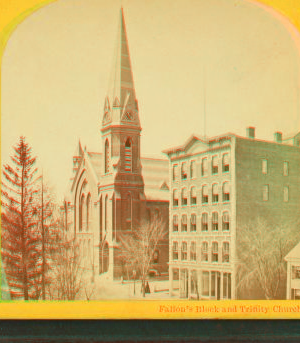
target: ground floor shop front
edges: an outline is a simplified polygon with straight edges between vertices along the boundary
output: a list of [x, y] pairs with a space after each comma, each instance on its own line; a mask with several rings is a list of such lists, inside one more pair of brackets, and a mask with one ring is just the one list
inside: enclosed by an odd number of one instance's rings
[[170, 295], [174, 297], [196, 299], [211, 300], [234, 299], [233, 284], [233, 279], [231, 270], [212, 270], [208, 268], [199, 268], [183, 266], [170, 266], [169, 280], [170, 286]]

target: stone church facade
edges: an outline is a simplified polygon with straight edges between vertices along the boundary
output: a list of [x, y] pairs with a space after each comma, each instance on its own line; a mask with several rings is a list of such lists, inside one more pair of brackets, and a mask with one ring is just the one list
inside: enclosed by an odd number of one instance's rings
[[[169, 176], [168, 161], [162, 157], [157, 159], [141, 157], [141, 125], [139, 117], [139, 110], [134, 85], [123, 12], [121, 8], [120, 24], [118, 32], [116, 56], [112, 72], [112, 80], [104, 101], [104, 108], [100, 133], [101, 137], [102, 153], [90, 152], [79, 143], [73, 158], [73, 173], [66, 197], [65, 207], [65, 215], [79, 245], [81, 253], [81, 263], [95, 275], [105, 273], [111, 278], [125, 277], [124, 268], [118, 256], [120, 244], [120, 235], [126, 234], [130, 235], [137, 226], [156, 217], [163, 218], [168, 232], [169, 204], [169, 191], [168, 182]], [[158, 244], [154, 269], [161, 273], [168, 271], [168, 234], [165, 239]]]

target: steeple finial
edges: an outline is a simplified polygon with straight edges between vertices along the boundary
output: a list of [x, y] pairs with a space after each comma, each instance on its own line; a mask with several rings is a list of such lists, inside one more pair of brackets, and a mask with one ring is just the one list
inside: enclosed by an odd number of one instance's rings
[[127, 125], [130, 120], [134, 124], [139, 126], [138, 109], [135, 91], [132, 71], [127, 38], [123, 8], [121, 5], [120, 14], [120, 19], [115, 50], [115, 57], [110, 79], [108, 93], [105, 100], [103, 122], [103, 127], [111, 123], [119, 123], [125, 120]]

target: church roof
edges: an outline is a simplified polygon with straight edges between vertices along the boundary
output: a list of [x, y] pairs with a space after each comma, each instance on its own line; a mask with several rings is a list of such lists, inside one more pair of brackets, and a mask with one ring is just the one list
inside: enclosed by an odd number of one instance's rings
[[147, 157], [141, 158], [142, 168], [142, 174], [144, 179], [146, 199], [154, 201], [157, 200], [161, 200], [168, 201], [169, 199], [168, 183], [169, 173], [169, 165], [168, 160]]
[[[169, 164], [167, 160], [161, 158], [143, 157], [141, 158], [142, 168], [142, 174], [144, 179], [146, 200], [156, 201], [160, 200], [167, 201], [169, 200], [168, 182], [169, 172]], [[102, 165], [103, 162], [102, 153], [88, 152], [88, 156], [99, 181], [101, 182], [101, 176], [103, 172]]]
[[100, 180], [100, 176], [102, 172], [102, 162], [103, 158], [102, 157], [102, 153], [90, 152], [88, 152], [88, 155], [90, 159], [90, 161], [93, 167], [95, 172], [98, 179], [99, 180]]

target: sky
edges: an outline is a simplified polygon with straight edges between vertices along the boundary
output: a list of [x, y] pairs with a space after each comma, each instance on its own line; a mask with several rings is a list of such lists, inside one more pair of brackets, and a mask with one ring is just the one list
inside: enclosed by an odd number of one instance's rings
[[[122, 0], [124, 12], [136, 93], [139, 103], [139, 114], [142, 127], [141, 148], [142, 155], [160, 155], [162, 150], [183, 144], [191, 134], [214, 136], [230, 132], [245, 136], [246, 126], [256, 126], [256, 138], [272, 140], [274, 131], [282, 131], [284, 136], [300, 129], [299, 83], [300, 79], [300, 35], [285, 18], [275, 12], [253, 1], [241, 0]], [[20, 135], [24, 135], [36, 156], [46, 178], [56, 190], [59, 200], [63, 196], [72, 172], [72, 159], [79, 140], [90, 151], [101, 152], [101, 125], [104, 104], [112, 63], [121, 5], [121, 0], [59, 0], [38, 10], [23, 21], [12, 34], [8, 42], [2, 59], [1, 128], [1, 164], [9, 162], [13, 147], [17, 142]]]

